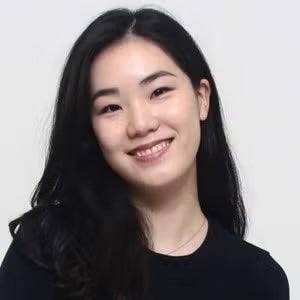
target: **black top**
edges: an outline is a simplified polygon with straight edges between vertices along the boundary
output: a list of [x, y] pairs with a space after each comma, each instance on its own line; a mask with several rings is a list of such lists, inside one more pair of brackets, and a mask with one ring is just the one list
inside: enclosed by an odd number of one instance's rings
[[[172, 256], [160, 254], [148, 250], [149, 258], [149, 281], [151, 294], [154, 300], [170, 299], [175, 300], [179, 299], [194, 300], [251, 300], [289, 300], [289, 284], [286, 274], [280, 265], [272, 258], [268, 252], [236, 237], [223, 228], [216, 220], [209, 219], [208, 233], [202, 245], [192, 254], [181, 256]], [[55, 300], [59, 299], [53, 287], [54, 281], [54, 275], [39, 268], [17, 252], [13, 242], [6, 254], [0, 270], [0, 300], [42, 300]]]

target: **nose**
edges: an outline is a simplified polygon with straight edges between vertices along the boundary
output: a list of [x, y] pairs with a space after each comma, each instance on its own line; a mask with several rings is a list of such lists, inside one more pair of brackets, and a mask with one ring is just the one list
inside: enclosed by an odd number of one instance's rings
[[128, 120], [127, 133], [129, 138], [131, 138], [143, 136], [147, 135], [148, 133], [152, 131], [156, 131], [159, 127], [159, 122], [157, 118], [154, 114], [150, 106], [144, 103], [137, 103], [133, 105], [132, 105], [128, 116]]

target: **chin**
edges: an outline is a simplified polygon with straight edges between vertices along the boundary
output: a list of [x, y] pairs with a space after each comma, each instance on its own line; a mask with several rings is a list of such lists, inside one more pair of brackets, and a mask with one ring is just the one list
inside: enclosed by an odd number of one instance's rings
[[169, 172], [169, 174], [160, 174], [162, 175], [153, 174], [153, 176], [147, 176], [147, 178], [141, 177], [133, 179], [133, 185], [137, 188], [157, 189], [161, 189], [168, 188], [168, 187], [176, 185], [178, 182], [178, 177], [181, 177], [179, 176], [175, 176], [174, 172]]

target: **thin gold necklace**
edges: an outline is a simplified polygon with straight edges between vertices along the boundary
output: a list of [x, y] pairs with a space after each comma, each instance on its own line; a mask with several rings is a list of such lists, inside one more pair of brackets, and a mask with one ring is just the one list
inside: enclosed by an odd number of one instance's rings
[[176, 251], [184, 246], [189, 242], [200, 232], [204, 225], [206, 221], [206, 218], [204, 218], [204, 220], [201, 225], [199, 229], [189, 238], [186, 242], [175, 249], [165, 254], [168, 255]]

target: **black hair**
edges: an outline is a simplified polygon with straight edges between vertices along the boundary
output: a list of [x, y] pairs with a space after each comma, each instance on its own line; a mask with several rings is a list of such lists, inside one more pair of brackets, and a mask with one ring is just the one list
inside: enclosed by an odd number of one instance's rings
[[77, 40], [71, 50], [63, 70], [56, 101], [50, 141], [43, 174], [34, 191], [31, 201], [31, 210], [9, 223], [10, 231], [16, 244], [31, 259], [37, 264], [55, 274], [59, 290], [67, 299], [96, 299], [101, 295], [115, 299], [146, 299], [147, 291], [147, 256], [144, 248], [149, 245], [147, 223], [144, 218], [130, 202], [126, 184], [106, 163], [100, 150], [91, 125], [90, 76], [91, 65], [98, 54], [112, 44], [120, 40], [129, 34], [144, 38], [154, 43], [167, 53], [189, 78], [194, 88], [198, 86], [201, 79], [207, 79], [211, 88], [210, 105], [207, 119], [201, 122], [201, 140], [197, 155], [197, 182], [201, 208], [205, 215], [219, 221], [226, 229], [239, 238], [244, 238], [246, 227], [246, 214], [241, 193], [238, 173], [225, 134], [220, 107], [219, 95], [209, 67], [204, 56], [191, 36], [175, 19], [164, 12], [149, 8], [134, 10], [122, 8], [107, 11], [94, 20], [84, 31]]

